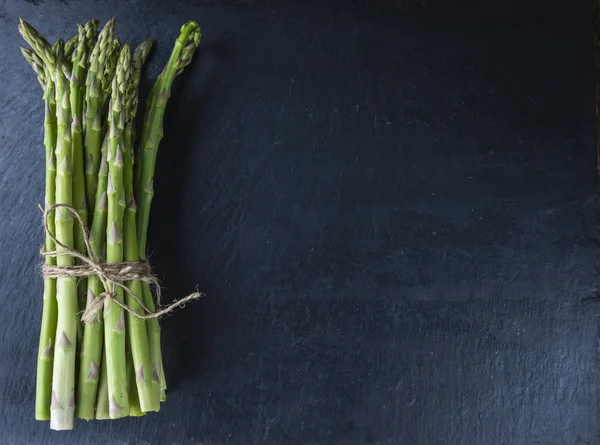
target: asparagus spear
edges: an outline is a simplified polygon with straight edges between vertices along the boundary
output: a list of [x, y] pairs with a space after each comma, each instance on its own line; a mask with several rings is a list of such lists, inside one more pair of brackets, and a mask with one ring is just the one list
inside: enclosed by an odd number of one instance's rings
[[86, 78], [86, 123], [85, 142], [84, 146], [85, 150], [86, 170], [86, 199], [90, 202], [94, 202], [96, 193], [102, 136], [102, 103], [103, 97], [101, 88], [104, 75], [104, 66], [102, 62], [106, 57], [110, 49], [113, 40], [115, 24], [114, 19], [110, 19], [106, 24], [100, 34], [90, 56], [89, 63], [89, 69]]
[[[79, 25], [79, 42], [72, 57], [73, 61], [70, 79], [70, 100], [72, 116], [72, 165], [73, 187], [73, 203], [85, 227], [83, 228], [78, 224], [74, 226], [75, 247], [78, 252], [85, 253], [85, 246], [83, 232], [88, 224], [88, 213], [85, 190], [82, 123], [83, 98], [84, 94], [83, 83], [87, 69], [87, 59], [86, 50], [87, 40], [85, 27]], [[78, 282], [78, 295], [79, 307], [82, 311], [85, 305], [86, 286], [86, 278], [82, 277]], [[83, 326], [78, 322], [78, 341], [82, 341], [83, 333]]]
[[[126, 98], [125, 104], [126, 122], [124, 137], [124, 186], [128, 204], [125, 216], [125, 261], [139, 261], [136, 227], [136, 207], [133, 189], [133, 149], [132, 145], [137, 105], [138, 89], [142, 67], [148, 55], [152, 45], [152, 40], [143, 43], [135, 50], [132, 61], [132, 72], [127, 90], [122, 92]], [[132, 362], [135, 375], [134, 384], [137, 388], [136, 394], [130, 394], [130, 399], [137, 403], [142, 412], [158, 411], [160, 407], [157, 381], [153, 380], [153, 369], [145, 320], [139, 318], [128, 312], [128, 330]], [[127, 282], [128, 287], [133, 294], [143, 299], [142, 281], [137, 280]], [[128, 307], [141, 314], [142, 308], [131, 295], [127, 294], [126, 299]]]
[[[195, 48], [200, 44], [201, 34], [199, 25], [195, 22], [189, 22], [182, 26], [180, 35], [176, 41], [170, 58], [154, 85], [148, 101], [144, 123], [144, 128], [140, 144], [141, 148], [141, 165], [138, 178], [136, 179], [139, 207], [137, 213], [137, 230], [139, 249], [141, 259], [146, 259], [146, 242], [151, 203], [154, 193], [153, 186], [154, 172], [157, 152], [162, 134], [162, 125], [165, 109], [174, 79], [191, 61]], [[160, 328], [157, 319], [149, 319], [148, 328], [151, 352], [156, 374], [160, 381], [160, 390], [166, 390], [166, 381], [164, 375], [160, 342]], [[144, 282], [143, 287], [144, 304], [151, 310], [155, 310], [155, 306], [149, 285]]]
[[141, 409], [140, 401], [136, 384], [136, 375], [132, 357], [131, 348], [128, 348], [127, 353], [127, 373], [129, 393], [129, 402], [130, 410], [129, 415], [133, 417], [137, 417], [144, 416], [145, 412]]
[[[158, 391], [160, 401], [165, 401], [167, 396], [163, 393], [166, 389], [166, 380], [163, 367], [160, 334], [160, 324], [156, 318], [149, 318], [146, 322], [150, 352], [152, 363], [152, 379], [153, 385]], [[144, 305], [151, 311], [155, 311], [156, 307], [150, 287], [147, 282], [142, 282], [142, 293]]]
[[[52, 374], [57, 315], [56, 286], [56, 279], [46, 278], [44, 284], [42, 319], [38, 352], [38, 360], [36, 384], [36, 407], [35, 412], [37, 420], [49, 420], [52, 388]], [[44, 136], [46, 173], [45, 198], [46, 212], [49, 212], [47, 219], [49, 233], [55, 234], [54, 211], [48, 210], [55, 204], [56, 159], [55, 155], [57, 126], [56, 125], [56, 106], [54, 84], [50, 75], [46, 73], [41, 59], [33, 52], [22, 48], [23, 54], [36, 72], [44, 90], [45, 116], [44, 122], [45, 132]], [[55, 250], [55, 244], [51, 237], [46, 232], [45, 248], [47, 252]], [[44, 262], [48, 265], [56, 265], [56, 258], [47, 255]]]
[[[130, 68], [130, 53], [129, 46], [125, 45], [121, 51], [117, 67], [117, 74], [113, 80], [111, 100], [108, 161], [109, 165], [109, 173], [107, 189], [108, 201], [107, 242], [107, 263], [117, 263], [123, 261], [123, 221], [125, 203], [123, 184], [123, 134], [125, 119], [125, 114], [122, 108], [123, 104], [121, 92], [127, 85]], [[126, 370], [124, 364], [126, 359], [125, 336], [125, 321], [124, 310], [113, 301], [107, 300], [104, 312], [105, 346], [106, 352], [109, 405], [109, 414], [111, 418], [119, 418], [127, 416], [129, 412]], [[116, 300], [123, 302], [123, 291], [118, 286], [114, 291]]]
[[[50, 424], [51, 428], [58, 430], [73, 429], [75, 397], [74, 393], [75, 375], [75, 354], [77, 326], [77, 289], [75, 277], [61, 277], [56, 280], [58, 312], [56, 334], [55, 360], [53, 366], [52, 393]], [[56, 203], [69, 206], [73, 205], [72, 180], [72, 142], [70, 129], [71, 113], [67, 81], [63, 74], [61, 63], [64, 56], [64, 44], [62, 40], [57, 46], [56, 58], [55, 85], [57, 108], [57, 133], [56, 156], [58, 166], [56, 176]], [[66, 208], [58, 208], [56, 212], [56, 238], [68, 248], [74, 248], [73, 224], [73, 216]], [[69, 266], [73, 264], [73, 258], [64, 254], [57, 257], [57, 266]]]
[[[79, 375], [76, 410], [77, 417], [89, 420], [94, 418], [97, 395], [103, 340], [101, 320], [96, 320], [84, 326], [83, 346], [80, 361]], [[107, 160], [108, 138], [105, 138], [101, 152], [101, 163], [98, 175], [98, 184], [95, 202], [95, 207], [90, 234], [90, 246], [93, 254], [97, 259], [101, 256], [106, 237], [107, 211], [107, 187], [108, 169]], [[88, 280], [87, 295], [88, 305], [99, 295], [105, 291], [100, 279], [96, 276], [90, 276]]]
[[141, 144], [143, 148], [141, 172], [139, 180], [140, 193], [141, 201], [137, 217], [137, 224], [140, 255], [145, 259], [147, 231], [151, 203], [153, 195], [153, 180], [156, 157], [162, 134], [162, 125], [165, 110], [175, 76], [181, 73], [185, 67], [190, 64], [195, 48], [199, 45], [201, 37], [200, 26], [195, 22], [187, 22], [181, 29], [180, 35], [176, 41], [169, 61], [159, 76], [153, 87], [150, 100], [149, 107], [146, 112], [145, 120], [148, 128], [142, 136]]

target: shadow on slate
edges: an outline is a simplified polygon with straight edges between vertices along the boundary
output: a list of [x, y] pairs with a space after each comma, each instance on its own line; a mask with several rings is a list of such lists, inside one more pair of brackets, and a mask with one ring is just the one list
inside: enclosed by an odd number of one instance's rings
[[[595, 213], [594, 94], [590, 7], [562, 2], [433, 2], [423, 8], [384, 0], [226, 3], [148, 1], [138, 17], [136, 4], [109, 0], [90, 2], [83, 12], [55, 0], [30, 4], [8, 0], [0, 5], [0, 77], [0, 165], [8, 165], [0, 207], [7, 224], [0, 224], [0, 295], [28, 294], [15, 302], [16, 312], [0, 311], [0, 429], [6, 444], [304, 444], [400, 444], [581, 445], [598, 443], [600, 386], [597, 347], [599, 305], [591, 300], [598, 275], [598, 247], [592, 242]], [[41, 105], [34, 78], [18, 53], [17, 18], [49, 17], [40, 30], [68, 36], [67, 27], [96, 15], [106, 20], [106, 11], [140, 28], [127, 30], [134, 38], [171, 35], [185, 20], [198, 19], [205, 32], [199, 58], [175, 83], [158, 160], [149, 239], [152, 265], [165, 285], [166, 301], [198, 289], [208, 295], [163, 320], [164, 353], [169, 386], [168, 400], [161, 412], [139, 419], [77, 425], [73, 433], [55, 434], [33, 419], [33, 358], [39, 320], [41, 280], [33, 285], [27, 266], [34, 263], [41, 238], [37, 208], [23, 208], [21, 202], [38, 203], [42, 194]], [[28, 118], [29, 109], [39, 109], [37, 120]], [[160, 40], [159, 57], [162, 62], [166, 43]], [[25, 220], [22, 237], [14, 236]]]
[[[150, 231], [149, 244], [151, 249], [155, 246], [161, 253], [161, 258], [156, 258], [156, 267], [159, 274], [167, 279], [170, 284], [164, 293], [170, 301], [174, 298], [179, 299], [197, 289], [204, 293], [219, 294], [219, 285], [206, 279], [205, 274], [199, 273], [199, 266], [208, 249], [202, 238], [202, 229], [183, 232], [188, 224], [183, 216], [189, 212], [197, 212], [196, 201], [185, 201], [184, 188], [195, 186], [195, 173], [184, 166], [189, 165], [189, 155], [191, 150], [204, 150], [194, 142], [198, 124], [207, 120], [205, 111], [208, 104], [218, 99], [219, 87], [216, 77], [219, 72], [219, 60], [226, 56], [224, 44], [218, 42], [202, 46], [189, 70], [193, 70], [203, 81], [198, 85], [193, 85], [193, 79], [186, 79], [183, 75], [174, 85], [165, 120], [165, 136], [162, 142], [156, 169], [156, 205], [151, 216], [154, 229]], [[198, 370], [206, 359], [206, 346], [224, 334], [218, 321], [223, 318], [222, 307], [213, 299], [204, 299], [187, 305], [186, 310], [179, 310], [171, 317], [165, 317], [162, 322], [165, 348], [164, 357], [170, 363], [167, 374], [170, 389], [184, 389], [187, 381], [200, 377]], [[196, 327], [193, 335], [181, 335], [181, 325]], [[181, 253], [182, 245], [194, 245], [194, 252], [183, 257]], [[165, 227], [170, 233], [165, 237]], [[176, 104], [185, 104], [181, 108]]]

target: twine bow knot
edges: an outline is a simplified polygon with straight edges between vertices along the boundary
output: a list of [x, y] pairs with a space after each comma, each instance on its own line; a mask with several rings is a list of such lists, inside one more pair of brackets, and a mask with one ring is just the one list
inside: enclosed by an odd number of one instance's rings
[[[66, 255], [76, 258], [82, 263], [65, 266], [42, 264], [42, 274], [44, 278], [81, 277], [97, 276], [106, 291], [88, 300], [81, 318], [84, 324], [91, 323], [100, 317], [106, 299], [110, 300], [137, 318], [144, 319], [156, 318], [171, 312], [179, 307], [183, 307], [187, 302], [203, 297], [203, 293], [195, 292], [158, 310], [150, 310], [140, 297], [133, 293], [126, 284], [129, 281], [141, 281], [148, 284], [155, 292], [157, 305], [161, 308], [161, 289], [158, 280], [151, 270], [149, 263], [145, 261], [110, 263], [103, 263], [94, 253], [90, 244], [89, 233], [82, 219], [74, 208], [65, 204], [56, 204], [42, 210], [44, 217], [44, 227], [47, 234], [60, 249], [49, 251], [42, 250], [41, 255], [45, 257], [56, 257]], [[81, 228], [86, 251], [86, 255], [64, 245], [49, 230], [48, 220], [51, 212], [61, 207], [71, 213]], [[138, 312], [116, 298], [118, 288], [122, 289], [129, 296], [142, 308], [143, 313]]]

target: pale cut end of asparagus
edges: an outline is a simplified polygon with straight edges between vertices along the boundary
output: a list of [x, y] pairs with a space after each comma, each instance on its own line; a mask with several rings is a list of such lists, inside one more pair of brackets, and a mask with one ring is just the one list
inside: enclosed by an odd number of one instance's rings
[[57, 431], [72, 430], [74, 426], [74, 393], [72, 396], [73, 406], [71, 406], [71, 399], [68, 407], [63, 407], [58, 400], [54, 392], [52, 394], [51, 409], [52, 415], [50, 421], [50, 428]]
[[54, 391], [52, 391], [51, 405], [51, 409], [55, 409], [62, 410], [63, 408], [58, 399]]

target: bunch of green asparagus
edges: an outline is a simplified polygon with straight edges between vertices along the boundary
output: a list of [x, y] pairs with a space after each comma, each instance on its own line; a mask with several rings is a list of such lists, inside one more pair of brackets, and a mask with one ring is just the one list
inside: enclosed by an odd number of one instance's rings
[[[163, 118], [174, 78], [188, 66], [200, 41], [201, 33], [197, 23], [189, 22], [182, 27], [168, 62], [157, 79], [148, 97], [141, 136], [136, 138], [136, 118], [141, 71], [151, 49], [152, 40], [145, 41], [133, 51], [115, 36], [115, 22], [113, 18], [98, 32], [98, 19], [78, 26], [78, 33], [66, 41], [58, 40], [52, 45], [29, 24], [20, 20], [19, 32], [32, 49], [22, 48], [22, 53], [34, 70], [43, 90], [46, 169], [45, 195], [46, 235], [44, 250], [56, 254], [44, 256], [46, 265], [66, 268], [78, 264], [77, 257], [63, 253], [68, 250], [94, 256], [93, 261], [109, 263], [138, 262], [146, 259], [146, 238], [153, 192], [153, 179], [158, 147], [163, 134]], [[35, 415], [38, 420], [50, 420], [50, 428], [57, 430], [72, 430], [75, 416], [82, 419], [115, 419], [159, 410], [161, 401], [165, 400], [166, 385], [161, 353], [160, 330], [157, 318], [144, 318], [136, 315], [146, 310], [155, 311], [156, 306], [150, 285], [144, 280], [131, 280], [107, 290], [99, 276], [77, 277], [66, 274], [56, 277], [45, 277], [42, 319], [38, 356]], [[112, 298], [103, 298], [101, 315], [83, 324], [81, 313], [109, 291]]]

